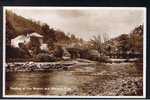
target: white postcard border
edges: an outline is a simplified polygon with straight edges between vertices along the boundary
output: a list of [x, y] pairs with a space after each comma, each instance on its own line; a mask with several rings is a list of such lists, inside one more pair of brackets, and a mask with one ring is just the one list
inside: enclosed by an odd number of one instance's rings
[[[3, 88], [3, 97], [6, 98], [145, 98], [146, 96], [146, 27], [147, 29], [146, 24], [147, 26], [146, 21], [146, 7], [50, 7], [52, 6], [48, 7], [28, 6], [4, 6], [3, 9], [3, 86], [2, 84]], [[26, 9], [30, 10], [31, 8], [34, 9], [62, 9], [68, 10], [73, 9], [94, 9], [92, 10], [97, 9], [122, 9], [120, 10], [127, 9], [143, 9], [144, 13], [144, 36], [143, 41], [144, 45], [143, 52], [143, 96], [49, 96], [33, 95], [27, 95], [29, 96], [25, 95], [5, 95], [5, 81], [6, 77], [5, 72], [6, 74], [5, 68], [6, 56], [5, 58], [6, 54], [6, 38], [5, 40], [6, 36], [6, 12], [5, 14], [6, 9], [10, 9], [12, 8]]]

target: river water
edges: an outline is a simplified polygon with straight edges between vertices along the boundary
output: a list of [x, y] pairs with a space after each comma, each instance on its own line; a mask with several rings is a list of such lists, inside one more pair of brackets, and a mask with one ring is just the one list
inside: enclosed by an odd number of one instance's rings
[[115, 78], [116, 79], [120, 77], [136, 76], [140, 76], [143, 74], [131, 63], [117, 63], [113, 64], [98, 64], [80, 65], [74, 66], [70, 68], [71, 69], [65, 71], [63, 70], [56, 71], [28, 72], [7, 72], [6, 75], [6, 86], [5, 84], [6, 92], [5, 90], [6, 95], [41, 95], [60, 96], [64, 96], [68, 93], [86, 86], [85, 84], [93, 82], [95, 83], [97, 82], [108, 80], [108, 77], [111, 76], [109, 79], [110, 80]]

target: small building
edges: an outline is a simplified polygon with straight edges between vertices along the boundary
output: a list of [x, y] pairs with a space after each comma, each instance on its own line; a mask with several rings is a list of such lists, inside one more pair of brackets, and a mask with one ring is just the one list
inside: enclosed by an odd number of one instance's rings
[[19, 48], [19, 43], [23, 43], [22, 44], [26, 45], [31, 42], [34, 41], [39, 41], [40, 44], [44, 43], [43, 42], [43, 38], [42, 40], [43, 36], [35, 32], [32, 32], [34, 33], [28, 34], [24, 35], [26, 34], [20, 35], [18, 36], [13, 39], [11, 39], [11, 46], [18, 48]]
[[30, 42], [30, 37], [27, 33], [26, 37], [25, 35], [20, 35], [16, 37], [13, 39], [11, 39], [11, 46], [18, 48], [19, 48], [19, 43], [21, 43], [26, 44]]

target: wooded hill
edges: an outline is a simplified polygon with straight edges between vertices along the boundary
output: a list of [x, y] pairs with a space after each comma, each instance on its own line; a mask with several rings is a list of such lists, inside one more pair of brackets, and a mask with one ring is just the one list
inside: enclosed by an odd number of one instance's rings
[[49, 44], [53, 42], [62, 42], [66, 41], [65, 42], [69, 41], [69, 42], [74, 40], [78, 41], [80, 39], [76, 38], [73, 34], [66, 33], [70, 35], [65, 35], [65, 33], [64, 32], [60, 30], [56, 30], [49, 26], [45, 23], [42, 23], [38, 21], [34, 21], [30, 19], [27, 19], [12, 12], [7, 10], [6, 13], [6, 43], [9, 44], [10, 44], [10, 40], [14, 38], [19, 35], [23, 34], [27, 34], [27, 33], [29, 34], [33, 32], [36, 32], [44, 36], [44, 43], [49, 43]]
[[129, 33], [127, 34], [122, 34], [119, 36], [112, 39], [111, 39], [104, 44], [108, 46], [104, 49], [106, 49], [106, 51], [108, 51], [115, 54], [118, 53], [125, 53], [138, 54], [139, 56], [141, 55], [142, 57], [143, 53], [143, 25], [140, 25], [138, 26]]
[[[25, 58], [30, 59], [28, 58], [33, 58], [33, 56], [31, 57], [27, 54], [30, 54], [25, 52], [25, 47], [23, 46], [22, 50], [17, 48], [12, 47], [11, 44], [11, 40], [15, 38], [20, 35], [25, 35], [30, 34], [34, 32], [35, 32], [43, 36], [42, 41], [43, 39], [43, 43], [48, 44], [49, 52], [54, 52], [54, 50], [59, 48], [61, 48], [56, 45], [60, 45], [64, 46], [67, 45], [67, 46], [75, 42], [75, 43], [83, 41], [82, 39], [78, 38], [73, 34], [62, 32], [64, 31], [54, 29], [45, 23], [42, 23], [38, 21], [34, 21], [30, 19], [27, 19], [12, 12], [7, 10], [6, 13], [6, 55], [8, 59], [11, 58], [16, 59], [23, 58], [23, 59]], [[38, 47], [35, 47], [33, 51], [38, 51], [40, 44], [38, 44], [40, 42], [37, 42], [37, 43]], [[33, 55], [35, 56], [40, 52], [36, 53]], [[26, 50], [27, 51], [29, 51], [28, 47]], [[35, 42], [34, 44], [36, 44]]]
[[[39, 45], [33, 50], [31, 51], [38, 51], [38, 52], [33, 55], [34, 56], [29, 56], [29, 53], [26, 53], [26, 51], [30, 52], [29, 51], [28, 47], [27, 49], [23, 46], [22, 50], [17, 48], [14, 48], [10, 46], [11, 40], [20, 35], [24, 35], [33, 33], [34, 32], [38, 33], [43, 36], [43, 43], [47, 43], [51, 51], [47, 53], [46, 55], [48, 58], [52, 51], [59, 51], [50, 58], [54, 58], [54, 56], [61, 55], [62, 57], [62, 53], [60, 53], [61, 49], [60, 47], [56, 48], [57, 43], [58, 44], [62, 46], [68, 46], [72, 44], [75, 44], [71, 47], [75, 47], [67, 50], [73, 52], [71, 56], [74, 58], [78, 57], [89, 58], [91, 59], [93, 55], [97, 55], [96, 59], [99, 59], [100, 57], [109, 56], [110, 58], [114, 58], [110, 56], [118, 55], [117, 56], [118, 59], [124, 55], [123, 58], [126, 56], [129, 57], [128, 53], [129, 54], [137, 54], [141, 57], [143, 53], [143, 25], [138, 26], [129, 33], [127, 34], [123, 34], [115, 38], [107, 40], [103, 43], [96, 37], [94, 38], [98, 40], [93, 40], [93, 42], [89, 41], [86, 42], [80, 38], [78, 38], [74, 35], [69, 33], [66, 33], [60, 30], [56, 30], [51, 27], [45, 23], [42, 23], [38, 21], [34, 21], [30, 19], [27, 19], [14, 13], [10, 11], [6, 11], [6, 52], [7, 59], [13, 57], [13, 59], [28, 58], [26, 59], [32, 58], [37, 55], [41, 57], [41, 51], [39, 52]], [[96, 44], [91, 44], [95, 42], [98, 41]], [[101, 48], [97, 48], [97, 46], [99, 47]], [[136, 56], [138, 55], [134, 55], [132, 56]], [[93, 38], [92, 36], [91, 39]]]

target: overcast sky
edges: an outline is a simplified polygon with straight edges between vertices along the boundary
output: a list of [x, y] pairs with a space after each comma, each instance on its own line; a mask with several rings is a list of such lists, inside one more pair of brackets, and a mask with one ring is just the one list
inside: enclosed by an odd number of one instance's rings
[[93, 35], [96, 35], [106, 33], [110, 34], [110, 37], [115, 37], [119, 35], [124, 33], [128, 33], [132, 31], [133, 29], [139, 25], [144, 23], [144, 12], [143, 8], [126, 8], [128, 9], [120, 8], [74, 8], [68, 8], [70, 9], [62, 8], [38, 8], [16, 8], [12, 7], [14, 8], [6, 8], [10, 10], [11, 10], [17, 14], [29, 19], [36, 20], [34, 21], [39, 21], [43, 23], [47, 23], [49, 26], [54, 28], [59, 29], [67, 33], [69, 32], [70, 33], [74, 34], [79, 37], [83, 38], [85, 40], [91, 39]]

